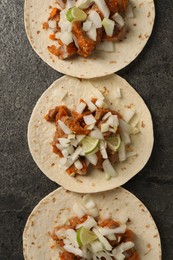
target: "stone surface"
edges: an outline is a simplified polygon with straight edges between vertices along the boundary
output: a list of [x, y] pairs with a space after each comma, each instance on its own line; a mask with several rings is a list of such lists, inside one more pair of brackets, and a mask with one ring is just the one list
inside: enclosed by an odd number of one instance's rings
[[[29, 214], [37, 203], [47, 194], [57, 188], [57, 185], [44, 176], [34, 163], [29, 152], [27, 142], [27, 126], [30, 115], [36, 102], [39, 97], [53, 81], [61, 76], [61, 74], [53, 70], [40, 59], [32, 49], [25, 34], [23, 20], [23, 1], [19, 0], [11, 1], [1, 0], [0, 5], [0, 41], [1, 47], [0, 51], [1, 55], [0, 62], [1, 62], [0, 109], [1, 113], [0, 118], [0, 154], [0, 172], [1, 176], [0, 187], [0, 260], [19, 260], [23, 259], [22, 250], [22, 234], [25, 223]], [[173, 254], [172, 246], [173, 236], [173, 177], [172, 173], [173, 167], [173, 93], [172, 89], [173, 79], [173, 33], [172, 26], [173, 22], [172, 9], [172, 0], [167, 0], [163, 1], [155, 0], [156, 8], [156, 20], [152, 36], [144, 50], [141, 54], [138, 59], [125, 69], [117, 73], [127, 79], [145, 100], [153, 116], [155, 135], [155, 143], [153, 152], [151, 158], [146, 166], [140, 173], [128, 183], [124, 187], [135, 194], [148, 208], [152, 214], [158, 226], [161, 236], [163, 251], [163, 259], [168, 260], [173, 260]]]

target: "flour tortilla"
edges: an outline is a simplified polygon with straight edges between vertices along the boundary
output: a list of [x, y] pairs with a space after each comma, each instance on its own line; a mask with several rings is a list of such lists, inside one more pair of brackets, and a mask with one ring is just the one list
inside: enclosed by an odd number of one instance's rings
[[77, 56], [67, 60], [60, 60], [55, 56], [50, 53], [47, 49], [47, 47], [53, 45], [53, 41], [49, 39], [49, 32], [42, 29], [42, 24], [47, 21], [50, 11], [49, 6], [56, 7], [54, 0], [25, 0], [25, 5], [24, 12], [26, 33], [33, 48], [41, 58], [45, 62], [54, 69], [62, 73], [80, 78], [91, 78], [109, 75], [125, 67], [135, 59], [143, 49], [151, 34], [153, 27], [155, 16], [154, 0], [130, 0], [130, 2], [133, 7], [135, 18], [128, 18], [126, 22], [129, 33], [126, 34], [126, 38], [121, 42], [115, 43], [115, 52], [111, 53], [99, 51], [94, 52], [92, 56], [87, 59]]
[[[49, 260], [57, 260], [59, 251], [57, 246], [50, 248], [54, 243], [49, 234], [52, 233], [54, 226], [59, 226], [64, 225], [67, 220], [74, 215], [73, 209], [72, 208], [75, 201], [81, 199], [82, 194], [73, 193], [67, 191], [62, 188], [59, 188], [43, 199], [33, 210], [27, 221], [23, 235], [23, 247], [25, 260], [38, 260], [42, 259]], [[136, 234], [135, 245], [140, 257], [140, 260], [161, 260], [161, 248], [159, 232], [153, 219], [150, 213], [140, 200], [136, 198], [133, 194], [122, 188], [117, 188], [117, 189], [107, 192], [92, 194], [92, 197], [100, 211], [100, 217], [104, 220], [104, 216], [110, 214], [112, 219], [121, 221], [124, 216], [129, 218], [128, 228], [132, 230]]]
[[[28, 140], [30, 151], [36, 163], [43, 173], [49, 178], [69, 190], [77, 192], [90, 193], [113, 189], [124, 184], [142, 169], [150, 157], [153, 145], [153, 126], [150, 112], [142, 99], [134, 89], [122, 78], [116, 75], [111, 75], [99, 79], [85, 80], [65, 76], [54, 82], [43, 94], [38, 101], [32, 113], [28, 128]], [[137, 111], [134, 120], [139, 120], [139, 125], [140, 133], [136, 135], [131, 136], [133, 145], [132, 150], [137, 153], [137, 156], [129, 158], [127, 161], [117, 164], [115, 168], [119, 176], [106, 180], [104, 173], [99, 170], [92, 167], [89, 168], [85, 176], [78, 175], [74, 177], [69, 176], [65, 171], [61, 169], [59, 162], [60, 158], [57, 154], [53, 153], [51, 143], [53, 139], [55, 131], [55, 124], [46, 121], [44, 117], [48, 112], [51, 109], [59, 105], [65, 105], [71, 109], [75, 109], [81, 97], [82, 99], [94, 97], [99, 99], [104, 91], [104, 95], [110, 109], [118, 111], [123, 115], [124, 111], [128, 109], [128, 106]], [[62, 90], [69, 92], [61, 102], [59, 97]], [[121, 88], [122, 98], [116, 98], [116, 88]]]

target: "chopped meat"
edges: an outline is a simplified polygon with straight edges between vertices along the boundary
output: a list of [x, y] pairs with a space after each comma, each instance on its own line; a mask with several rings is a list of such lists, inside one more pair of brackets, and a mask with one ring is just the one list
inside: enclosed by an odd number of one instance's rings
[[130, 0], [118, 0], [119, 4], [119, 12], [121, 15], [125, 15], [124, 14], [127, 8], [129, 1]]
[[98, 159], [98, 161], [96, 165], [93, 165], [94, 168], [98, 169], [103, 170], [103, 166], [102, 166], [104, 158], [103, 160], [103, 158], [100, 151], [99, 150], [96, 154]]
[[113, 163], [113, 165], [116, 164], [118, 161], [119, 163], [119, 157], [117, 151], [116, 153], [114, 152], [110, 149], [108, 148], [110, 147], [107, 147], [107, 151], [108, 157], [112, 165]]
[[67, 116], [63, 116], [62, 118], [61, 116], [61, 120], [71, 129], [71, 131], [78, 135], [87, 135], [89, 132], [89, 130], [86, 130], [81, 126], [79, 122], [75, 122], [75, 118]]
[[111, 15], [112, 15], [119, 11], [119, 2], [121, 1], [115, 0], [106, 0], [106, 4], [108, 8], [110, 11]]
[[58, 106], [53, 109], [49, 110], [48, 114], [45, 117], [45, 119], [49, 122], [56, 122], [59, 118], [60, 120], [62, 116], [70, 116], [71, 114], [69, 110], [66, 106]]
[[115, 27], [114, 31], [113, 36], [107, 36], [106, 32], [104, 31], [103, 35], [103, 39], [107, 41], [111, 41], [116, 42], [122, 40], [125, 35], [126, 29], [125, 31], [125, 26], [120, 29], [117, 27]]
[[51, 12], [48, 20], [54, 20], [54, 18], [58, 18], [57, 17], [60, 13], [61, 10], [57, 9], [58, 8], [53, 8]]
[[119, 223], [114, 221], [115, 220], [110, 219], [106, 219], [104, 220], [99, 222], [99, 226], [103, 227], [107, 227], [113, 229], [118, 227], [121, 225]]
[[[79, 175], [79, 170], [76, 168], [74, 164], [71, 166], [66, 170], [69, 175], [73, 174], [74, 172], [75, 174], [78, 173]], [[80, 171], [80, 175], [85, 175], [86, 173], [87, 168], [85, 160], [82, 158], [80, 158], [81, 164], [82, 162], [83, 167]]]
[[63, 252], [59, 254], [60, 260], [72, 260], [81, 259], [79, 258], [78, 258], [73, 254], [66, 251]]
[[96, 11], [100, 16], [102, 20], [104, 17], [102, 13], [96, 4], [93, 4], [91, 8], [91, 10], [92, 10]]
[[108, 109], [98, 108], [95, 113], [95, 119], [98, 121], [107, 113], [111, 110]]
[[76, 54], [77, 52], [77, 48], [74, 43], [70, 43], [68, 46], [64, 44], [62, 44], [57, 47], [54, 45], [49, 46], [47, 47], [50, 53], [54, 54], [56, 56], [60, 59], [62, 60], [70, 57]]

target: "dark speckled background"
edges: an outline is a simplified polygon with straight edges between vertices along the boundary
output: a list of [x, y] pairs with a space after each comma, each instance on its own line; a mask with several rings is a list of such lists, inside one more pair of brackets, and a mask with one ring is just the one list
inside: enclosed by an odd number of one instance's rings
[[[33, 161], [29, 152], [27, 142], [27, 125], [32, 110], [37, 100], [40, 96], [53, 81], [62, 75], [49, 67], [38, 57], [32, 49], [28, 41], [24, 30], [23, 17], [23, 0], [12, 0], [14, 1], [0, 0], [0, 42], [1, 46], [0, 50], [1, 56], [0, 60], [1, 64], [0, 105], [0, 131], [0, 172], [1, 176], [0, 187], [0, 260], [19, 260], [23, 259], [22, 252], [22, 234], [24, 226], [28, 216], [36, 204], [47, 194], [57, 188], [56, 184], [52, 182], [42, 174]], [[125, 69], [117, 73], [127, 79], [145, 100], [153, 116], [155, 135], [155, 143], [153, 152], [150, 160], [144, 169], [124, 187], [135, 194], [147, 206], [154, 218], [158, 226], [160, 232], [162, 243], [164, 260], [173, 260], [173, 203], [173, 62], [173, 5], [172, 0], [155, 0], [156, 8], [156, 20], [154, 30], [152, 36], [144, 50], [141, 54], [138, 59]]]

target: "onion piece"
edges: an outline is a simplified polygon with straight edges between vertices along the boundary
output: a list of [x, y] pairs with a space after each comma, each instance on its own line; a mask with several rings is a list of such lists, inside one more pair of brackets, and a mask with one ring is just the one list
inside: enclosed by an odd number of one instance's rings
[[102, 243], [98, 241], [94, 241], [90, 244], [90, 248], [93, 253], [96, 253], [104, 250]]
[[112, 18], [119, 26], [121, 29], [125, 24], [124, 19], [123, 18], [120, 14], [116, 13], [112, 16]]
[[[116, 259], [117, 260], [124, 260], [125, 259], [125, 255], [119, 252], [117, 252], [114, 250], [113, 249], [114, 254], [113, 255]], [[115, 249], [116, 249], [116, 248], [115, 247]]]
[[123, 119], [127, 122], [129, 122], [135, 114], [135, 111], [131, 109], [127, 109], [129, 108], [125, 109], [123, 115]]
[[78, 146], [74, 153], [70, 156], [72, 157], [70, 157], [73, 162], [77, 160], [76, 159], [80, 156], [79, 155], [82, 150], [82, 147]]
[[138, 155], [137, 154], [136, 152], [127, 152], [126, 154], [126, 158], [130, 158]]
[[79, 142], [75, 139], [74, 139], [72, 140], [71, 141], [71, 145], [74, 145], [72, 146], [77, 147], [78, 143]]
[[98, 51], [111, 52], [115, 52], [115, 46], [113, 42], [105, 41], [101, 42], [96, 48]]
[[102, 13], [105, 18], [108, 18], [110, 14], [110, 12], [105, 2], [105, 0], [94, 0], [94, 1]]
[[105, 138], [103, 137], [102, 133], [99, 128], [95, 127], [95, 129], [90, 132], [89, 135], [90, 136], [94, 138], [96, 138], [102, 140]]
[[78, 8], [82, 9], [86, 9], [90, 7], [91, 4], [92, 6], [93, 0], [77, 0], [76, 5]]
[[104, 141], [100, 141], [100, 152], [103, 158], [105, 159], [109, 158], [108, 157], [106, 149], [105, 142]]
[[[100, 259], [104, 258], [104, 259], [108, 260], [112, 260], [112, 257], [106, 252], [100, 252], [95, 255]], [[116, 258], [116, 260], [117, 260], [117, 259]]]
[[80, 218], [82, 218], [86, 213], [82, 208], [80, 204], [76, 202], [73, 206], [73, 210], [76, 215]]
[[115, 235], [116, 234], [110, 234], [106, 235], [106, 238], [108, 238], [108, 240], [112, 241], [116, 241], [117, 239]]
[[98, 159], [97, 155], [95, 153], [90, 155], [85, 155], [86, 158], [91, 164], [96, 165], [97, 165]]
[[102, 24], [104, 28], [107, 35], [107, 36], [112, 37], [114, 29], [115, 23], [113, 20], [106, 18], [104, 18], [102, 22]]
[[67, 158], [63, 157], [65, 158], [61, 158], [60, 157], [59, 162], [61, 165], [65, 165], [67, 161]]
[[65, 9], [69, 9], [75, 5], [76, 4], [76, 0], [67, 0], [66, 3]]
[[104, 236], [114, 234], [121, 234], [125, 233], [127, 226], [124, 224], [118, 227], [113, 229], [105, 227], [97, 227], [98, 231]]
[[115, 252], [119, 252], [123, 253], [123, 252], [128, 250], [134, 247], [134, 243], [130, 241], [124, 243], [122, 243], [115, 248], [116, 249]]
[[95, 124], [90, 124], [92, 125], [87, 126], [87, 130], [92, 130], [94, 128]]
[[92, 21], [86, 20], [83, 24], [83, 30], [87, 32], [88, 31], [89, 31], [92, 25]]
[[82, 223], [77, 225], [76, 228], [77, 229], [81, 228], [79, 227], [84, 227], [88, 229], [90, 229], [97, 225], [97, 223], [93, 217], [89, 216], [88, 216], [87, 220]]
[[48, 22], [49, 28], [54, 29], [56, 28], [56, 22], [57, 21], [51, 20], [49, 21]]
[[62, 146], [63, 147], [68, 147], [70, 144], [70, 140], [66, 138], [58, 138], [58, 140]]
[[120, 133], [121, 137], [121, 138], [125, 145], [132, 143], [131, 142], [131, 140], [129, 134], [125, 132], [121, 131], [121, 135]]
[[92, 230], [96, 235], [101, 243], [103, 244], [105, 249], [109, 251], [113, 250], [112, 249], [112, 246], [111, 245], [105, 237], [99, 232], [97, 228], [93, 228]]
[[131, 5], [132, 4], [128, 4], [126, 11], [126, 17], [129, 18], [134, 18], [135, 17], [134, 14], [133, 9]]
[[69, 134], [68, 137], [69, 140], [71, 140], [75, 139], [75, 134]]
[[85, 135], [76, 135], [76, 140], [77, 138], [78, 143], [84, 139]]
[[60, 39], [65, 45], [68, 45], [73, 42], [73, 36], [71, 32], [63, 32], [62, 34], [61, 32]]
[[78, 114], [82, 114], [86, 106], [86, 103], [82, 102], [80, 102], [77, 106], [76, 111]]
[[108, 117], [109, 119], [109, 116], [113, 115], [111, 114], [113, 113], [109, 112], [105, 114], [102, 118], [103, 121], [107, 119]]
[[96, 207], [96, 205], [92, 198], [93, 197], [89, 194], [85, 194], [87, 195], [84, 195], [82, 201], [87, 209], [91, 209], [95, 207]]
[[126, 154], [125, 145], [123, 141], [122, 140], [120, 146], [118, 150], [119, 161], [121, 162], [126, 160]]
[[101, 125], [101, 132], [103, 133], [109, 131], [109, 124], [108, 123], [104, 123], [102, 124]]
[[85, 102], [86, 102], [88, 107], [91, 112], [94, 112], [97, 108], [93, 102], [89, 99], [85, 100]]
[[97, 31], [95, 26], [93, 25], [95, 24], [92, 24], [90, 29], [86, 32], [87, 36], [94, 41], [96, 41], [97, 35]]
[[79, 247], [79, 245], [76, 239], [76, 235], [77, 235], [76, 231], [73, 229], [67, 229], [65, 232], [66, 238], [70, 240], [73, 246], [77, 248]]
[[73, 163], [73, 162], [69, 157], [64, 165], [64, 168], [65, 170], [69, 168]]
[[104, 160], [103, 164], [103, 168], [104, 172], [108, 174], [109, 176], [113, 176], [114, 177], [118, 175], [117, 173], [108, 159]]
[[83, 117], [84, 121], [87, 125], [91, 125], [96, 123], [96, 120], [92, 114], [84, 116]]
[[66, 126], [64, 122], [60, 120], [58, 120], [58, 123], [60, 127], [63, 131], [65, 134], [71, 134], [72, 133], [71, 129], [67, 126]]
[[121, 119], [119, 119], [119, 123], [120, 127], [122, 130], [123, 131], [129, 134], [131, 134], [133, 130], [133, 128], [125, 121]]
[[77, 162], [76, 160], [74, 164], [77, 170], [81, 170], [83, 168], [83, 164], [79, 161], [81, 160], [77, 160]]
[[100, 17], [98, 13], [94, 10], [90, 10], [88, 17], [88, 20], [92, 22], [97, 30], [97, 28], [100, 28], [102, 27], [102, 22]]
[[63, 248], [68, 252], [72, 253], [81, 257], [83, 256], [83, 253], [81, 249], [73, 247], [72, 245], [64, 245]]
[[99, 216], [99, 210], [97, 208], [93, 208], [93, 209], [88, 210], [89, 215], [95, 218]]
[[100, 99], [98, 99], [95, 103], [95, 105], [99, 108], [103, 108], [104, 106], [104, 101]]

